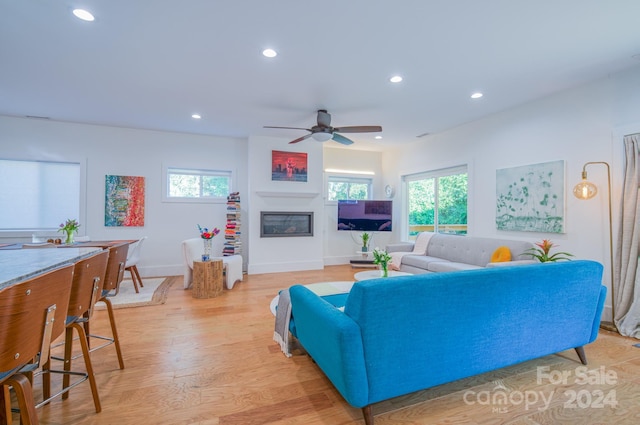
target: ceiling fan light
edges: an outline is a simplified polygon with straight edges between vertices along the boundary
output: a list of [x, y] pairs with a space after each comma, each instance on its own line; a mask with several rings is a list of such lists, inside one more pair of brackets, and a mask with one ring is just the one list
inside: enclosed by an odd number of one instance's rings
[[333, 136], [333, 134], [329, 132], [317, 132], [312, 134], [312, 138], [317, 141], [322, 142], [324, 142], [330, 140]]

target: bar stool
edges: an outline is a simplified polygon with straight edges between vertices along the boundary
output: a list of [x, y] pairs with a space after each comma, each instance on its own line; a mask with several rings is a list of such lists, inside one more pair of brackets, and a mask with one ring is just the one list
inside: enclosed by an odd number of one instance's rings
[[[22, 424], [39, 424], [31, 383], [27, 377], [40, 366], [40, 362], [49, 358], [49, 350], [52, 340], [62, 334], [70, 296], [74, 265], [68, 265], [9, 286], [0, 290], [0, 363], [0, 382], [3, 387], [2, 395], [4, 407], [0, 409], [5, 417], [10, 400], [6, 399], [6, 386], [12, 386], [17, 396]], [[9, 422], [10, 418], [4, 418]]]
[[[85, 381], [89, 380], [95, 407], [96, 413], [101, 411], [99, 396], [92, 365], [87, 338], [83, 324], [91, 318], [94, 306], [101, 294], [102, 286], [106, 270], [109, 252], [105, 250], [79, 261], [74, 265], [74, 274], [66, 320], [65, 337], [64, 342], [57, 345], [64, 345], [64, 357], [51, 356], [51, 360], [62, 360], [64, 370], [51, 369], [50, 362], [45, 363], [42, 370], [43, 378], [43, 395], [44, 401], [36, 406], [44, 405], [60, 395], [64, 399], [68, 398], [68, 393], [72, 388]], [[63, 374], [62, 390], [52, 396], [50, 390], [50, 377], [52, 373]], [[71, 371], [72, 360], [83, 356], [86, 372]], [[82, 354], [76, 356], [72, 356], [74, 328], [77, 332]], [[79, 377], [72, 383], [71, 376]]]
[[97, 301], [105, 303], [107, 310], [111, 327], [112, 337], [91, 334], [89, 331], [89, 320], [84, 323], [86, 332], [89, 337], [99, 339], [106, 342], [96, 347], [90, 349], [90, 353], [114, 343], [118, 359], [120, 369], [124, 369], [124, 363], [121, 351], [113, 308], [112, 304], [109, 298], [115, 296], [119, 291], [120, 284], [124, 277], [125, 267], [129, 244], [127, 243], [120, 243], [109, 248], [109, 254], [105, 276], [100, 297]]

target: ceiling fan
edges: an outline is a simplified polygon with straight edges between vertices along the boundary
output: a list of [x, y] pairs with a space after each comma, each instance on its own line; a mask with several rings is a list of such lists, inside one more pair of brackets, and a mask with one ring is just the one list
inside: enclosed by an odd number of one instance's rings
[[292, 129], [305, 130], [311, 132], [288, 143], [292, 144], [300, 142], [311, 137], [315, 140], [323, 142], [331, 139], [339, 143], [346, 145], [352, 144], [355, 142], [337, 133], [353, 133], [376, 132], [382, 132], [382, 126], [358, 126], [336, 127], [331, 127], [331, 115], [325, 110], [317, 110], [317, 124], [309, 128], [288, 127], [270, 126], [264, 126], [264, 128]]

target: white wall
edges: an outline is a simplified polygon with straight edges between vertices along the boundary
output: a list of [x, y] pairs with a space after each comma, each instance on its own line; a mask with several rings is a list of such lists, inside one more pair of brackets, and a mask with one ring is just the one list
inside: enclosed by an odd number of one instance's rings
[[[250, 251], [248, 269], [249, 274], [288, 271], [321, 269], [323, 265], [322, 256], [323, 221], [321, 220], [323, 208], [322, 199], [322, 144], [311, 140], [290, 146], [285, 139], [266, 137], [250, 137], [248, 153], [249, 199], [249, 239]], [[260, 238], [260, 215], [260, 211], [314, 212], [314, 229], [313, 236], [273, 238]], [[307, 182], [271, 181], [271, 163], [273, 150], [291, 152], [307, 152], [308, 174]]]
[[[385, 199], [383, 189], [386, 183], [382, 170], [382, 153], [378, 152], [332, 148], [325, 143], [324, 154], [324, 169], [333, 169], [363, 172], [373, 172], [374, 176], [362, 176], [351, 174], [343, 174], [352, 177], [371, 177], [373, 181], [373, 193], [372, 199]], [[362, 232], [342, 231], [337, 231], [337, 201], [326, 201], [326, 185], [323, 193], [325, 230], [324, 261], [326, 265], [347, 264], [353, 259], [360, 259], [361, 255], [356, 253], [362, 248], [358, 237]], [[393, 215], [393, 232], [374, 232], [371, 244], [372, 249], [376, 247], [382, 248], [393, 239], [393, 235], [399, 225], [398, 216]]]
[[[589, 179], [600, 187], [599, 195], [591, 201], [580, 201], [572, 195], [573, 186], [580, 181], [583, 164], [589, 161], [606, 161], [612, 166], [614, 223], [619, 209], [623, 167], [622, 135], [640, 131], [640, 67], [632, 70], [527, 104], [422, 140], [409, 146], [403, 146], [382, 157], [385, 176], [399, 185], [403, 175], [466, 163], [469, 167], [469, 235], [529, 240], [535, 242], [548, 238], [559, 245], [562, 251], [573, 253], [577, 258], [597, 260], [605, 266], [603, 282], [610, 287], [610, 271], [606, 168], [602, 166], [591, 166], [587, 169]], [[556, 160], [565, 160], [565, 192], [566, 206], [564, 234], [551, 234], [497, 231], [495, 223], [496, 197], [495, 175], [497, 169], [547, 162]], [[614, 246], [617, 229], [614, 226]], [[489, 92], [486, 100], [491, 101]]]
[[[404, 199], [400, 184], [402, 175], [464, 164], [469, 166], [469, 234], [480, 236], [494, 236], [535, 241], [550, 238], [577, 257], [594, 259], [605, 264], [605, 283], [609, 283], [608, 222], [607, 207], [602, 195], [591, 201], [577, 201], [569, 192], [579, 180], [582, 166], [586, 161], [607, 161], [612, 165], [614, 189], [614, 216], [617, 215], [623, 162], [621, 135], [640, 131], [640, 66], [624, 73], [518, 107], [437, 135], [430, 136], [412, 144], [388, 149], [383, 153], [331, 148], [329, 144], [312, 142], [289, 145], [285, 139], [258, 137], [242, 139], [119, 128], [0, 116], [0, 158], [76, 161], [86, 164], [87, 194], [81, 212], [82, 231], [96, 240], [149, 237], [140, 266], [143, 275], [179, 275], [182, 270], [179, 243], [184, 239], [198, 236], [196, 224], [224, 228], [226, 205], [174, 204], [161, 202], [162, 165], [230, 169], [234, 174], [234, 189], [240, 191], [242, 199], [243, 256], [250, 273], [321, 268], [325, 264], [341, 264], [356, 256], [357, 245], [350, 235], [336, 231], [336, 207], [325, 200], [323, 167], [374, 170], [374, 198], [383, 199], [383, 186], [391, 182], [397, 189], [394, 204], [394, 233], [375, 236], [374, 247], [402, 239], [400, 229]], [[495, 227], [495, 169], [550, 161], [564, 159], [566, 166], [566, 234], [539, 234], [497, 231]], [[104, 176], [108, 174], [144, 176], [146, 180], [146, 209], [145, 226], [141, 228], [104, 228]], [[259, 211], [284, 209], [315, 212], [314, 236], [265, 240], [259, 237]], [[270, 175], [271, 150], [308, 152], [309, 174], [307, 183], [273, 182]], [[601, 185], [607, 181], [602, 167], [589, 168], [589, 179]], [[222, 237], [215, 239], [214, 248], [221, 250]], [[258, 192], [271, 192], [277, 196], [262, 196]], [[490, 92], [483, 101], [490, 102]]]
[[[143, 276], [182, 275], [182, 257], [179, 243], [185, 239], [199, 236], [196, 224], [224, 229], [226, 214], [226, 204], [162, 203], [161, 196], [162, 166], [232, 170], [234, 190], [239, 190], [242, 196], [247, 194], [247, 140], [239, 139], [78, 124], [0, 116], [0, 158], [75, 161], [86, 163], [86, 198], [81, 208], [81, 234], [89, 235], [93, 240], [132, 239], [149, 236], [142, 251], [142, 257], [138, 267]], [[145, 227], [104, 227], [105, 175], [145, 176]], [[222, 252], [223, 237], [219, 236], [214, 239], [214, 252]]]

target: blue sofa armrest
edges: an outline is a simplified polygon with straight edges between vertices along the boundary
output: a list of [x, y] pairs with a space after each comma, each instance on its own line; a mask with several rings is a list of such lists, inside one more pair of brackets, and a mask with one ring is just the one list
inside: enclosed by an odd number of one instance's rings
[[368, 384], [364, 358], [362, 339], [360, 328], [351, 318], [342, 311], [324, 300], [302, 285], [294, 285], [289, 290], [291, 298], [292, 314], [295, 318], [298, 340], [308, 353], [331, 381], [348, 403], [355, 407], [362, 407], [368, 405]]

